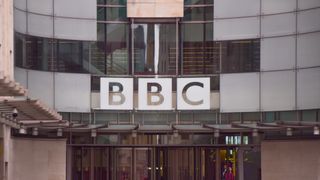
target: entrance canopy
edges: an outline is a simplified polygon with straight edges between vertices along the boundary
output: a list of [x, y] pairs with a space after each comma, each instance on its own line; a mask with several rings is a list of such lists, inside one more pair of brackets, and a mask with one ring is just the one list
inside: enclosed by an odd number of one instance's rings
[[12, 96], [26, 96], [26, 89], [18, 83], [6, 76], [5, 76], [3, 72], [0, 72], [0, 123], [2, 123], [18, 129], [21, 128], [39, 126], [39, 125], [44, 126], [48, 124], [52, 124], [52, 123], [56, 124], [67, 123], [64, 121], [62, 121], [62, 116], [52, 109], [48, 107], [42, 103], [38, 100], [31, 100], [29, 97], [16, 99]]

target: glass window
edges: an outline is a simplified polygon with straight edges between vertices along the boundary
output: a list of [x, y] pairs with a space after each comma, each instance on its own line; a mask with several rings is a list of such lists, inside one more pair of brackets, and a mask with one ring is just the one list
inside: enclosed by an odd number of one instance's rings
[[274, 122], [276, 118], [276, 116], [274, 112], [265, 112], [264, 115], [263, 122], [268, 123]]
[[222, 47], [221, 48], [221, 53], [222, 71], [224, 73], [228, 73], [249, 72], [258, 72], [260, 69], [260, 41], [258, 40], [238, 40], [234, 41], [225, 41], [221, 42]]
[[127, 24], [107, 24], [106, 27], [106, 56], [107, 74], [118, 74], [122, 75], [130, 73], [129, 72], [129, 40], [128, 36], [129, 32]]
[[135, 74], [176, 74], [176, 24], [134, 24], [134, 63]]
[[58, 71], [63, 72], [87, 73], [89, 72], [89, 59], [90, 43], [88, 42], [77, 41], [63, 40], [58, 40], [57, 46], [56, 48], [57, 56], [57, 60], [56, 64]]
[[213, 20], [213, 6], [210, 6], [206, 7], [185, 7], [184, 12], [183, 22], [184, 21], [208, 21]]
[[220, 44], [213, 41], [213, 37], [212, 33], [208, 33], [209, 31], [212, 32], [213, 23], [207, 23], [203, 24], [182, 24], [182, 51], [183, 69], [183, 74], [207, 74], [218, 73], [220, 68], [219, 59], [219, 52]]
[[249, 113], [243, 113], [242, 114], [241, 113], [242, 117], [243, 122], [248, 121], [246, 122], [251, 121], [260, 121], [260, 113], [258, 112], [253, 112]]
[[16, 33], [15, 34], [15, 46], [14, 44], [15, 52], [14, 50], [15, 56], [14, 55], [15, 59], [15, 66], [21, 67], [25, 67], [26, 61], [25, 63], [25, 59], [23, 53], [25, 51], [24, 47], [25, 49], [25, 39], [23, 35]]
[[282, 111], [284, 112], [279, 112], [279, 118], [280, 116], [279, 120], [282, 121], [297, 121], [297, 112], [295, 111]]
[[55, 70], [56, 64], [53, 62], [52, 57], [52, 49], [54, 42], [52, 39], [42, 38], [40, 37], [26, 36], [26, 45], [25, 43], [26, 51], [26, 60], [25, 67], [27, 68], [39, 70]]
[[105, 37], [106, 25], [104, 24], [98, 23], [97, 26], [97, 41], [93, 43], [92, 42], [91, 51], [91, 61], [90, 72], [93, 74], [105, 74], [106, 72], [106, 63], [105, 58], [106, 60], [105, 48], [106, 50]]
[[97, 19], [103, 21], [123, 21], [127, 20], [126, 7], [98, 7], [97, 12]]
[[301, 112], [302, 118], [301, 120], [304, 121], [309, 121], [313, 122], [317, 121], [317, 111], [315, 110], [305, 110]]
[[185, 0], [184, 3], [186, 5], [193, 5], [208, 4], [213, 4], [213, 0]]

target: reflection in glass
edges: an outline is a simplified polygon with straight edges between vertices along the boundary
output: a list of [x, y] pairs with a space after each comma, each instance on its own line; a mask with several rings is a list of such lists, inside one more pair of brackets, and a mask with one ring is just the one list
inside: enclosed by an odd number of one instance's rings
[[130, 148], [121, 148], [117, 149], [116, 148], [115, 154], [113, 157], [113, 163], [115, 164], [115, 168], [116, 172], [117, 173], [113, 174], [113, 179], [118, 179], [131, 180], [132, 178], [131, 166], [132, 162], [132, 149]]
[[200, 24], [183, 24], [182, 29], [182, 37], [183, 41], [182, 43], [183, 69], [183, 74], [209, 74], [218, 73], [220, 68], [219, 61], [220, 55], [219, 57], [219, 52], [220, 44], [213, 41], [213, 37], [212, 33], [207, 33], [208, 31], [213, 32], [206, 29], [212, 29], [213, 25], [212, 23], [208, 23], [204, 24]]
[[134, 69], [136, 74], [176, 74], [176, 28], [175, 24], [134, 24], [134, 57], [135, 65]]
[[209, 6], [207, 7], [186, 7], [184, 10], [184, 15], [183, 20], [186, 21], [208, 21], [213, 20], [213, 6]]
[[55, 65], [53, 61], [52, 60], [52, 52], [53, 40], [45, 38], [35, 37], [31, 36], [27, 36], [25, 39], [25, 46], [26, 56], [25, 63], [23, 63], [24, 67], [32, 69], [41, 70], [56, 70]]
[[222, 66], [222, 72], [225, 73], [249, 72], [258, 72], [260, 69], [260, 41], [258, 40], [237, 40], [233, 41], [225, 41], [221, 42], [222, 47], [221, 48], [221, 52], [222, 60], [221, 58]]
[[213, 0], [185, 0], [184, 3], [186, 5], [193, 5], [208, 4], [213, 4]]
[[124, 7], [107, 7], [109, 8], [103, 7], [98, 7], [97, 10], [97, 19], [103, 21], [123, 21], [127, 20], [126, 8]]
[[126, 24], [107, 24], [106, 27], [106, 50], [107, 70], [107, 74], [128, 74], [129, 57], [128, 54], [129, 45], [128, 34], [128, 25]]

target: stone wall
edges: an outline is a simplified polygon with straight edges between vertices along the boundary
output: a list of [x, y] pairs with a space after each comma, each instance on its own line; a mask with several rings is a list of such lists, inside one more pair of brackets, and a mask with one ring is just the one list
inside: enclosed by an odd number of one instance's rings
[[13, 79], [13, 64], [14, 66], [13, 59], [13, 4], [12, 0], [0, 0], [0, 71], [2, 71], [8, 76]]
[[66, 180], [66, 139], [49, 139], [27, 138], [12, 138], [10, 150], [11, 150], [9, 164], [9, 180]]
[[262, 180], [320, 180], [320, 140], [300, 140], [298, 141], [266, 141], [262, 142], [261, 147], [261, 160], [262, 176]]

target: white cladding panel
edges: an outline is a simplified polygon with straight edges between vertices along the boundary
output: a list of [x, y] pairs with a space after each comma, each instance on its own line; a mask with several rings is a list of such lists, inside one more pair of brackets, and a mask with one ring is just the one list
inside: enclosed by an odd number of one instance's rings
[[296, 7], [296, 0], [262, 0], [262, 13], [265, 14], [273, 14], [277, 13], [290, 12], [295, 11]]
[[26, 6], [27, 4], [26, 0], [13, 0], [14, 6], [15, 7], [22, 10], [26, 10]]
[[90, 112], [90, 93], [91, 91], [90, 86], [91, 88], [90, 79], [90, 74], [82, 74], [62, 73], [55, 73], [55, 107], [57, 111], [66, 112]]
[[234, 17], [251, 16], [255, 16], [259, 15], [260, 11], [260, 0], [215, 0], [214, 3], [214, 17], [217, 18]]
[[[172, 79], [170, 78], [155, 78], [157, 79], [149, 78], [139, 78], [138, 81], [138, 109], [141, 110], [171, 110], [173, 109], [172, 100]], [[148, 93], [148, 89], [147, 84], [150, 83], [156, 83], [160, 85], [162, 87], [158, 87], [152, 86], [151, 91], [151, 93]], [[148, 103], [149, 99], [151, 103], [155, 103], [156, 104], [152, 105]], [[152, 94], [152, 93], [157, 93], [153, 95]]]
[[282, 14], [266, 16], [262, 16], [261, 19], [261, 35], [265, 37], [276, 36], [286, 35], [293, 34], [296, 32], [296, 14], [294, 13], [285, 13], [287, 14]]
[[81, 18], [96, 19], [97, 11], [97, 1], [93, 0], [54, 0], [54, 12], [55, 16], [68, 17]]
[[20, 83], [23, 87], [28, 88], [27, 79], [27, 70], [22, 68], [19, 68], [15, 67], [14, 70], [14, 77], [16, 82]]
[[19, 32], [20, 33], [26, 34], [27, 30], [26, 17], [27, 19], [26, 14], [27, 13], [16, 9], [14, 9], [14, 27], [15, 31]]
[[319, 109], [320, 107], [320, 68], [318, 67], [319, 68], [303, 69], [299, 70], [297, 74], [297, 103], [298, 109]]
[[[182, 110], [209, 110], [210, 108], [210, 78], [178, 78], [177, 81], [177, 109]], [[190, 85], [189, 89], [186, 85]], [[184, 93], [184, 87], [186, 91]]]
[[306, 9], [311, 8], [320, 7], [320, 1], [318, 0], [298, 0], [298, 8], [301, 9]]
[[42, 102], [43, 102], [47, 105], [52, 108], [54, 107], [54, 76], [52, 72], [38, 71], [32, 70], [28, 70], [28, 95], [34, 99], [38, 99]]
[[97, 32], [96, 21], [94, 20], [77, 19], [61, 18], [56, 18], [55, 16], [54, 22], [55, 38], [68, 39], [90, 41], [95, 41], [97, 37]]
[[259, 111], [259, 73], [236, 73], [232, 74], [220, 74], [220, 112], [252, 112]]
[[[111, 109], [132, 110], [133, 108], [133, 79], [131, 78], [100, 78], [100, 109]], [[112, 83], [116, 83], [115, 86], [111, 85]], [[112, 88], [112, 92], [110, 92], [110, 88]]]
[[28, 34], [31, 35], [43, 37], [47, 37], [52, 38], [53, 36], [53, 17], [51, 16], [45, 16], [34, 14], [28, 13]]
[[258, 38], [259, 36], [259, 17], [248, 17], [250, 18], [246, 18], [226, 19], [219, 19], [214, 20], [214, 40], [232, 40], [239, 39]]
[[320, 13], [320, 8], [316, 8], [318, 9], [306, 10], [308, 11], [302, 11], [298, 13], [298, 20], [297, 18], [298, 26], [298, 32], [301, 33], [309, 32], [318, 31], [320, 30], [320, 19], [319, 21]]
[[296, 71], [293, 70], [289, 71], [267, 72], [265, 72], [261, 73], [261, 110], [264, 111], [275, 111], [290, 110], [294, 110], [295, 108], [295, 72]]
[[290, 69], [294, 69], [295, 67], [295, 62], [296, 40], [296, 36], [283, 36], [285, 37], [267, 38], [261, 39], [261, 69], [262, 71], [273, 70]]
[[53, 0], [27, 0], [28, 5], [27, 6], [29, 12], [32, 12], [42, 14], [49, 15], [53, 15]]
[[297, 44], [297, 66], [300, 67], [305, 67], [320, 66], [320, 34], [319, 32], [317, 33], [309, 33], [311, 34], [298, 35]]

